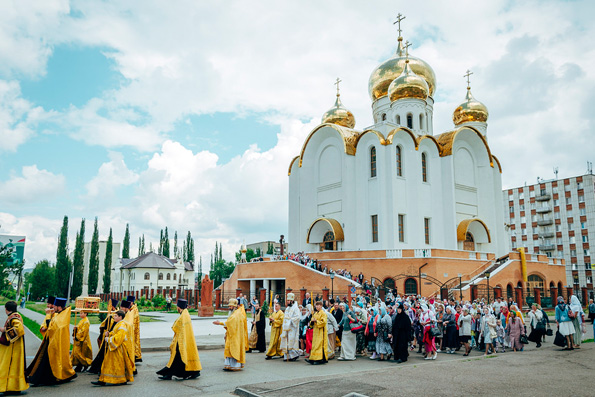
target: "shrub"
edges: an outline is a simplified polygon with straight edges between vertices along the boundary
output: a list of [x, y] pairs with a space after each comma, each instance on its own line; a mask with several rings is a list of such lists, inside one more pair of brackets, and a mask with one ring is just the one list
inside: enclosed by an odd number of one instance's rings
[[162, 307], [165, 305], [166, 301], [164, 297], [160, 294], [156, 294], [151, 300], [154, 307]]

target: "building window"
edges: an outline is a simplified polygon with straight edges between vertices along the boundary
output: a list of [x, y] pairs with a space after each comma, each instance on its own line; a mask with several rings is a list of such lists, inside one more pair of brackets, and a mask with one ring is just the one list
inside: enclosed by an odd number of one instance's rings
[[531, 191], [530, 192], [530, 198], [534, 198], [535, 196], [535, 191], [533, 190]]
[[376, 150], [374, 146], [372, 146], [370, 150], [370, 176], [373, 178], [377, 176], [376, 159]]
[[527, 217], [523, 216], [521, 218], [521, 223], [526, 223], [526, 218]]
[[516, 243], [514, 240], [512, 243], [512, 249], [516, 249], [517, 248]]
[[163, 273], [159, 273], [158, 278], [158, 280], [163, 280]]
[[144, 280], [150, 280], [150, 275], [148, 272], [144, 274]]
[[417, 295], [417, 282], [414, 278], [409, 278], [405, 280], [404, 288], [405, 286], [405, 294], [408, 295]]
[[570, 253], [571, 257], [576, 257], [577, 253], [577, 251], [575, 250], [570, 250]]
[[400, 145], [397, 145], [396, 148], [396, 166], [397, 176], [402, 176], [402, 149]]
[[177, 279], [177, 274], [174, 273], [174, 281], [178, 280]]
[[407, 126], [409, 129], [413, 129], [413, 119], [412, 114], [408, 114], [407, 117]]
[[588, 241], [588, 237], [587, 235], [583, 235], [582, 237], [582, 241], [583, 243], [587, 243], [589, 240]]
[[400, 125], [401, 124], [400, 115], [397, 115], [396, 120], [397, 125]]
[[553, 205], [555, 206], [559, 206], [559, 199], [554, 199], [553, 201]]
[[386, 121], [387, 116], [386, 115], [384, 112], [381, 117], [382, 122], [383, 121]]
[[509, 209], [509, 211], [510, 213], [514, 213], [514, 206], [510, 206]]
[[525, 211], [525, 206], [524, 204], [520, 204], [519, 206], [519, 210], [521, 211]]
[[171, 274], [169, 273], [167, 273], [166, 278], [168, 281], [171, 280]]
[[525, 199], [524, 198], [524, 192], [523, 192], [519, 194], [519, 200]]
[[430, 218], [424, 218], [424, 226], [425, 242], [426, 244], [430, 244]]
[[509, 201], [513, 201], [514, 199], [514, 198], [513, 194], [510, 194], [509, 197]]
[[583, 203], [585, 201], [584, 196], [585, 195], [579, 195], [578, 198], [579, 203]]
[[521, 234], [524, 236], [528, 235], [527, 234], [527, 232], [526, 228], [522, 228], [521, 230]]
[[590, 250], [588, 249], [584, 249], [583, 252], [584, 252], [584, 256], [590, 256]]
[[572, 204], [571, 203], [571, 197], [566, 197], [565, 200], [566, 205]]
[[586, 229], [586, 222], [581, 222], [581, 229]]
[[405, 242], [404, 233], [404, 229], [405, 215], [401, 214], [399, 214], [398, 217], [398, 226], [399, 242]]
[[423, 120], [424, 122], [423, 116], [421, 113], [419, 116], [419, 125], [420, 129], [423, 129], [424, 127]]
[[426, 154], [424, 153], [421, 154], [422, 170], [422, 180], [423, 182], [427, 182], [428, 181], [427, 174], [427, 161]]
[[378, 242], [378, 217], [377, 215], [373, 215], [371, 216], [372, 230], [372, 242]]
[[583, 182], [578, 182], [577, 185], [577, 190], [579, 190], [583, 189]]
[[333, 231], [327, 231], [324, 236], [323, 239], [324, 249], [327, 250], [334, 250], [334, 245], [335, 237]]
[[569, 242], [570, 244], [574, 244], [576, 243], [575, 238], [575, 236], [571, 236], [570, 238], [569, 236]]
[[580, 208], [579, 211], [580, 216], [585, 216], [586, 214], [586, 208]]

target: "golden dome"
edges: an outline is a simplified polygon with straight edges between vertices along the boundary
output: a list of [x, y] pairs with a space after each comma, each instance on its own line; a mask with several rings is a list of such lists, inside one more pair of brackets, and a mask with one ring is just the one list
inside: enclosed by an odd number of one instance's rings
[[407, 60], [403, 71], [400, 76], [393, 80], [389, 86], [388, 91], [389, 98], [392, 102], [404, 98], [415, 98], [425, 100], [427, 99], [429, 91], [428, 85], [424, 79], [413, 72], [409, 66], [409, 60]]
[[343, 105], [340, 99], [340, 94], [337, 93], [336, 101], [334, 106], [326, 112], [323, 115], [321, 123], [327, 123], [336, 124], [344, 127], [351, 128], [355, 127], [355, 119], [353, 113], [346, 109]]
[[[402, 36], [397, 39], [399, 41], [397, 50], [394, 56], [380, 64], [372, 73], [369, 79], [369, 92], [372, 100], [376, 100], [388, 94], [388, 88], [392, 81], [398, 77], [402, 72], [405, 66], [405, 52], [402, 47]], [[426, 81], [429, 89], [429, 97], [434, 95], [436, 84], [436, 79], [434, 71], [429, 64], [422, 60], [409, 55], [409, 65], [412, 71]]]
[[453, 121], [456, 126], [466, 122], [487, 122], [489, 115], [487, 107], [482, 103], [476, 100], [471, 93], [469, 85], [467, 88], [466, 100], [458, 106], [453, 113]]

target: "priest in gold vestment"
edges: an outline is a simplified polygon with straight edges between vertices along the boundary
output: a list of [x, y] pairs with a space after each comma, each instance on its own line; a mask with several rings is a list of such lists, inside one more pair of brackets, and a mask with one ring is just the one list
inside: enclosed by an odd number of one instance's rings
[[47, 300], [45, 314], [46, 312], [45, 318], [40, 327], [40, 332], [44, 337], [52, 318], [54, 314], [54, 310], [55, 297], [53, 296], [48, 296]]
[[75, 367], [75, 372], [82, 372], [86, 371], [93, 361], [93, 354], [89, 331], [90, 324], [86, 311], [81, 311], [80, 314], [81, 319], [73, 331], [73, 348], [71, 357], [72, 359], [72, 366]]
[[124, 319], [125, 314], [121, 309], [114, 314], [115, 326], [111, 332], [105, 332], [104, 336], [106, 344], [106, 350], [100, 374], [99, 381], [91, 383], [99, 386], [125, 384], [134, 380], [133, 373], [135, 368], [134, 359], [134, 347], [130, 338], [129, 325]]
[[161, 380], [171, 380], [173, 376], [184, 379], [194, 379], [200, 376], [201, 365], [199, 357], [195, 338], [190, 316], [187, 307], [187, 300], [183, 299], [178, 299], [177, 304], [177, 309], [180, 315], [171, 328], [174, 332], [174, 337], [170, 346], [170, 358], [167, 366], [157, 372]]
[[33, 385], [50, 385], [67, 382], [73, 379], [77, 376], [72, 367], [70, 356], [70, 325], [71, 307], [65, 309], [67, 300], [64, 298], [56, 298], [55, 303], [55, 308], [56, 312], [50, 323], [41, 345], [33, 361], [27, 369], [26, 373], [29, 383]]
[[97, 342], [99, 349], [98, 353], [92, 363], [90, 369], [89, 367], [88, 372], [95, 374], [99, 374], [102, 366], [106, 349], [106, 344], [104, 336], [105, 331], [111, 332], [113, 330], [115, 323], [113, 319], [113, 314], [115, 314], [111, 311], [117, 308], [119, 301], [116, 299], [109, 299], [108, 302], [108, 314], [100, 325], [99, 333], [99, 337], [97, 338]]
[[229, 300], [228, 308], [232, 312], [226, 321], [222, 322], [217, 320], [212, 323], [216, 325], [223, 325], [226, 329], [224, 357], [225, 357], [224, 370], [229, 371], [239, 371], [244, 367], [245, 361], [245, 354], [248, 348], [247, 321], [245, 311], [243, 305], [238, 306], [238, 301], [233, 298]]
[[142, 362], [141, 346], [140, 341], [140, 318], [138, 308], [135, 302], [135, 295], [129, 295], [126, 300], [131, 303], [130, 311], [133, 317], [132, 320], [134, 328], [133, 327], [134, 338], [135, 358], [135, 362]]
[[322, 307], [322, 302], [318, 301], [315, 305], [315, 311], [310, 322], [313, 328], [313, 332], [312, 347], [310, 355], [306, 362], [314, 365], [327, 363], [328, 340], [327, 329], [327, 316]]
[[25, 332], [23, 322], [21, 317], [17, 311], [17, 303], [14, 301], [8, 301], [5, 305], [6, 313], [8, 317], [4, 326], [0, 328], [1, 335], [0, 340], [0, 393], [17, 393], [29, 388], [25, 376], [25, 345], [24, 336]]
[[281, 341], [281, 335], [284, 318], [284, 312], [280, 309], [280, 305], [277, 301], [274, 305], [274, 312], [269, 318], [269, 320], [271, 327], [270, 344], [265, 359], [269, 360], [275, 357], [283, 357], [283, 352], [280, 347]]

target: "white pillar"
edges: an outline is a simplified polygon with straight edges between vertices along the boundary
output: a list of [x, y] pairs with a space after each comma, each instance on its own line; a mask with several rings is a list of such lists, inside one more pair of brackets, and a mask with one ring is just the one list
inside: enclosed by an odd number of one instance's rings
[[251, 300], [252, 298], [252, 296], [256, 296], [256, 280], [252, 279], [250, 281], [250, 291], [249, 295], [248, 300]]
[[[267, 289], [266, 290], [266, 299], [268, 303], [270, 300], [270, 284], [268, 279], [263, 279], [263, 288]], [[263, 303], [264, 302], [260, 302], [261, 306]]]

